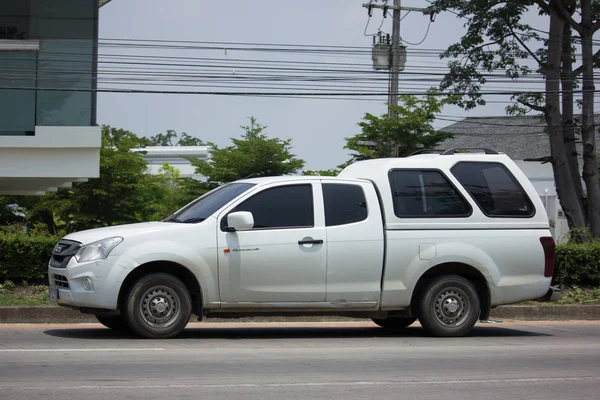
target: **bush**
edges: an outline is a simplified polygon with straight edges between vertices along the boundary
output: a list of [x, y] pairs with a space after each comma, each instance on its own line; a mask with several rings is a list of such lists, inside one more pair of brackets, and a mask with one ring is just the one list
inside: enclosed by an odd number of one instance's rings
[[583, 286], [600, 287], [600, 242], [591, 242], [593, 243], [557, 245], [554, 277], [553, 282], [556, 284], [566, 286]]
[[[59, 236], [31, 234], [27, 235], [21, 232], [0, 230], [0, 282], [11, 280], [18, 282], [25, 280], [38, 281], [47, 278], [47, 266], [53, 247], [60, 240]], [[555, 269], [553, 283], [564, 286], [600, 287], [600, 241], [586, 244], [569, 244], [557, 246]]]
[[27, 235], [17, 232], [0, 231], [0, 282], [7, 280], [12, 280], [17, 281], [28, 280], [37, 281], [42, 279], [46, 279], [48, 262], [51, 256], [52, 250], [60, 238], [59, 236], [41, 235]]

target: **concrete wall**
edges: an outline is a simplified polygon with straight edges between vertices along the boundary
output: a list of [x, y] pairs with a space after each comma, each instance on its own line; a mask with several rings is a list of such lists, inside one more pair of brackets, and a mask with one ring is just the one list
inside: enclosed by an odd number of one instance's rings
[[0, 136], [0, 194], [31, 195], [40, 194], [61, 187], [69, 186], [71, 182], [82, 181], [99, 176], [99, 168], [101, 137], [100, 127], [59, 127], [35, 126], [35, 136]]

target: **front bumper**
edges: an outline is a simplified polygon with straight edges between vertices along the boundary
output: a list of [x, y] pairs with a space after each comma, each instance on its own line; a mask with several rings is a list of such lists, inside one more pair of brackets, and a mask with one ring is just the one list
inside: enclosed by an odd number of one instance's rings
[[84, 263], [78, 263], [72, 258], [65, 268], [48, 267], [50, 299], [61, 305], [76, 308], [94, 308], [110, 310], [117, 310], [118, 296], [121, 285], [128, 272], [136, 266], [134, 262], [121, 256], [110, 256], [103, 260]]

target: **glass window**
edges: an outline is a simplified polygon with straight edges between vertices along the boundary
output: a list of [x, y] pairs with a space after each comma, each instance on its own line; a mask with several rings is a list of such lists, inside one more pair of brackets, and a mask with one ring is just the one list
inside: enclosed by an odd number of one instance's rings
[[[0, 47], [0, 88], [0, 116], [0, 135], [34, 135], [35, 126], [95, 126], [96, 76], [98, 17], [98, 0], [14, 0], [0, 2], [0, 38], [15, 41], [26, 39], [39, 39], [39, 51], [9, 51]], [[31, 90], [37, 87], [44, 90]]]
[[0, 2], [0, 39], [18, 40], [29, 39], [31, 35], [30, 20], [30, 0], [14, 0], [12, 1], [4, 1]]
[[365, 220], [368, 215], [367, 204], [363, 190], [359, 185], [343, 184], [323, 184], [323, 191], [325, 211], [325, 216], [326, 226], [335, 226], [353, 223]]
[[[35, 128], [35, 90], [29, 90], [36, 87], [36, 59], [37, 53], [33, 51], [10, 51], [0, 45], [0, 87], [4, 88], [0, 90], [0, 135], [33, 135]], [[25, 0], [0, 2], [0, 40], [17, 41], [30, 38], [30, 2]]]
[[394, 209], [396, 216], [404, 218], [465, 217], [469, 216], [472, 210], [469, 205], [441, 172], [430, 170], [392, 170], [389, 175], [390, 183], [393, 197]]
[[196, 223], [203, 221], [212, 215], [231, 201], [255, 185], [248, 183], [232, 183], [220, 187], [204, 195], [167, 218], [164, 222]]
[[35, 130], [35, 90], [25, 90], [35, 88], [36, 72], [36, 53], [27, 51], [18, 52], [4, 51], [0, 51], [0, 87], [5, 88], [0, 90], [0, 135], [33, 135]]
[[38, 63], [37, 86], [45, 90], [38, 91], [36, 106], [36, 126], [86, 126], [95, 125], [95, 101], [96, 95], [93, 91], [96, 77], [95, 64], [97, 60], [95, 45], [97, 40], [98, 18], [98, 0], [64, 0], [58, 1], [32, 0], [32, 34], [40, 40], [40, 50], [38, 54]]
[[254, 229], [292, 228], [297, 227], [310, 227], [314, 226], [314, 219], [312, 185], [295, 185], [283, 186], [267, 189], [253, 196], [236, 207], [232, 212], [241, 211], [247, 211], [253, 213], [254, 223]]
[[[40, 50], [38, 54], [37, 86], [46, 90], [37, 91], [36, 115], [37, 114], [36, 124], [40, 126], [90, 126], [92, 119], [93, 98], [95, 95], [92, 91], [94, 69], [93, 65], [94, 57], [90, 40], [66, 40], [42, 39], [40, 45]], [[55, 91], [47, 89], [60, 89]]]
[[460, 162], [452, 168], [452, 172], [470, 194], [484, 213], [491, 217], [530, 217], [535, 214], [535, 210], [530, 200], [516, 179], [503, 164], [488, 162]]

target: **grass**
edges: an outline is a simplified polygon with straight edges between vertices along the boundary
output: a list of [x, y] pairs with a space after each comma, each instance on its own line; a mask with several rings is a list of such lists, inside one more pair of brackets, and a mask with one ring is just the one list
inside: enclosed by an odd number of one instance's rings
[[[16, 285], [10, 281], [0, 284], [0, 306], [54, 306], [57, 304], [49, 302], [49, 293], [47, 285], [39, 284], [26, 284]], [[542, 303], [531, 301], [520, 303], [523, 305], [539, 305], [548, 304], [569, 305], [578, 304], [582, 305], [589, 304], [600, 304], [600, 287], [594, 288], [584, 288], [577, 286], [563, 289], [563, 293], [561, 299], [556, 303]]]
[[578, 286], [574, 286], [564, 290], [562, 295], [557, 304], [600, 304], [600, 287], [592, 288], [583, 288]]
[[24, 285], [16, 285], [9, 281], [0, 284], [0, 306], [54, 306], [57, 304], [49, 302], [49, 293], [48, 286], [39, 284], [31, 285], [25, 283]]

